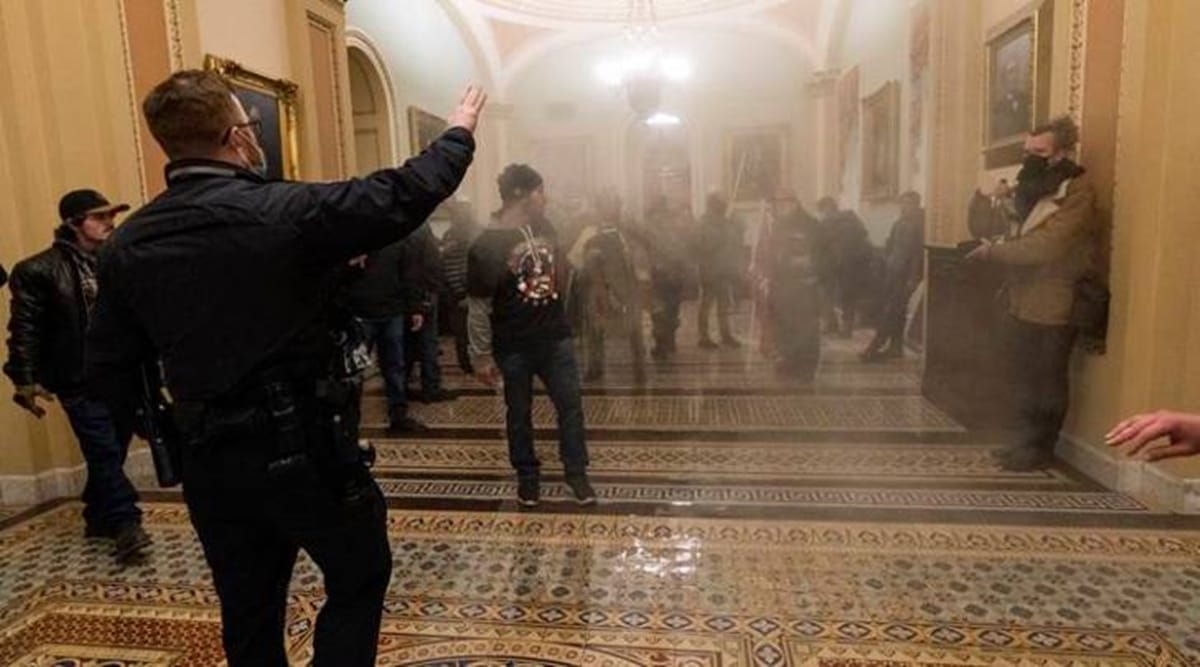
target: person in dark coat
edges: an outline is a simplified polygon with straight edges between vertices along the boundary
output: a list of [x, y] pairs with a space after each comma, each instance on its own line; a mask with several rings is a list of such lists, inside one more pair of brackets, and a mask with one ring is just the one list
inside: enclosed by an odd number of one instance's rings
[[440, 296], [446, 289], [445, 274], [439, 244], [430, 227], [427, 223], [404, 241], [403, 274], [404, 291], [414, 296], [414, 328], [407, 340], [405, 379], [412, 377], [414, 368], [419, 364], [421, 391], [413, 397], [425, 403], [443, 402], [455, 399], [457, 395], [443, 388], [439, 355], [438, 308]]
[[688, 263], [686, 237], [686, 214], [669, 210], [666, 197], [661, 197], [652, 203], [647, 213], [648, 254], [650, 262], [650, 282], [653, 301], [651, 312], [652, 335], [654, 344], [650, 354], [655, 361], [666, 361], [676, 353], [676, 333], [680, 325], [680, 311], [689, 276], [694, 271]]
[[816, 256], [818, 223], [799, 203], [791, 193], [783, 192], [774, 201], [775, 219], [766, 256], [768, 320], [779, 357], [775, 370], [781, 375], [804, 382], [813, 382], [820, 358], [820, 323], [821, 315], [820, 280]]
[[450, 323], [454, 335], [457, 360], [460, 369], [466, 374], [474, 374], [469, 351], [469, 336], [467, 326], [467, 272], [469, 248], [481, 231], [481, 227], [476, 223], [468, 205], [464, 202], [457, 202], [450, 207], [450, 227], [442, 237], [442, 256], [446, 285], [452, 307]]
[[901, 216], [893, 225], [884, 249], [884, 270], [881, 303], [880, 322], [873, 340], [860, 356], [865, 361], [872, 362], [902, 357], [903, 353], [905, 329], [909, 299], [923, 278], [924, 229], [925, 217], [919, 193], [909, 191], [900, 196]]
[[738, 222], [728, 215], [728, 204], [724, 196], [719, 193], [711, 193], [707, 199], [705, 212], [699, 221], [699, 228], [696, 233], [695, 254], [699, 267], [701, 298], [698, 314], [699, 344], [701, 348], [714, 349], [718, 347], [710, 335], [709, 322], [713, 307], [716, 306], [718, 327], [722, 344], [729, 348], [740, 348], [741, 344], [733, 333], [730, 321], [735, 299], [735, 290], [741, 277], [744, 246], [743, 232]]
[[126, 204], [114, 205], [95, 190], [76, 190], [63, 196], [59, 204], [60, 221], [51, 247], [16, 264], [11, 275], [12, 304], [9, 324], [8, 359], [3, 370], [17, 388], [13, 401], [39, 419], [46, 415], [38, 400], [56, 398], [66, 413], [87, 465], [87, 481], [82, 495], [86, 537], [116, 539], [116, 560], [123, 562], [137, 557], [151, 542], [142, 527], [137, 493], [123, 469], [132, 436], [132, 424], [113, 415], [102, 402], [86, 397], [84, 377], [85, 332], [89, 324], [97, 296], [96, 254], [113, 232], [115, 216], [131, 208]]
[[369, 345], [375, 352], [380, 372], [384, 380], [387, 399], [388, 430], [394, 434], [417, 433], [427, 431], [425, 425], [409, 416], [409, 398], [406, 385], [407, 368], [406, 357], [410, 348], [406, 341], [416, 336], [424, 321], [421, 296], [412, 286], [412, 280], [406, 274], [412, 270], [410, 245], [406, 239], [391, 244], [368, 255], [359, 262], [360, 271], [350, 276], [344, 291], [344, 302], [349, 311], [361, 322]]
[[823, 257], [820, 261], [826, 289], [826, 312], [831, 314], [834, 306], [840, 309], [840, 321], [827, 322], [827, 329], [837, 333], [844, 338], [849, 338], [859, 323], [869, 283], [872, 249], [864, 223], [853, 211], [840, 209], [833, 198], [825, 197], [816, 204], [821, 224], [819, 238]]

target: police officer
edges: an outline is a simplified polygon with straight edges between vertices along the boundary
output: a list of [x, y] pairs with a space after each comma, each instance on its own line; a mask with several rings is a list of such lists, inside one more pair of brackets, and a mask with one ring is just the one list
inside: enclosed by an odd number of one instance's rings
[[350, 259], [396, 241], [418, 228], [463, 179], [475, 151], [472, 133], [487, 96], [471, 86], [449, 120], [449, 129], [422, 154], [398, 168], [381, 170], [364, 179], [320, 184], [265, 181], [265, 156], [252, 121], [227, 81], [213, 72], [179, 71], [151, 91], [142, 106], [151, 132], [168, 155], [167, 190], [118, 228], [99, 263], [99, 297], [88, 339], [87, 375], [91, 391], [122, 411], [137, 401], [145, 362], [156, 360], [173, 401], [181, 439], [184, 498], [210, 567], [221, 604], [224, 645], [230, 667], [285, 667], [284, 626], [287, 587], [300, 548], [322, 569], [328, 598], [316, 622], [314, 666], [372, 666], [392, 560], [385, 530], [386, 507], [381, 492], [356, 456], [357, 400], [334, 372], [341, 357], [331, 323], [330, 300], [340, 268]]

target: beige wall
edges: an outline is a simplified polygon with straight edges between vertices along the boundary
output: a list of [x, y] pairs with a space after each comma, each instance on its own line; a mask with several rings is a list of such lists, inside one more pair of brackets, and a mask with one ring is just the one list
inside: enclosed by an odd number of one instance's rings
[[[56, 203], [63, 192], [74, 188], [93, 187], [118, 200], [139, 204], [142, 188], [128, 80], [129, 72], [119, 2], [60, 3], [35, 0], [7, 0], [0, 4], [0, 99], [6, 100], [0, 116], [0, 262], [10, 269], [16, 261], [48, 247], [57, 221]], [[19, 410], [8, 400], [12, 388], [5, 379], [0, 397], [0, 478], [78, 465], [79, 457], [60, 409], [52, 406], [46, 419], [39, 421]], [[0, 314], [7, 323], [8, 291], [0, 299]]]
[[[1200, 295], [1194, 287], [1200, 283], [1200, 267], [1194, 251], [1200, 241], [1197, 213], [1200, 208], [1200, 128], [1193, 119], [1200, 100], [1200, 81], [1193, 69], [1200, 56], [1200, 4], [1189, 0], [1126, 0], [1123, 71], [1119, 110], [1112, 282], [1114, 298], [1109, 357], [1088, 362], [1077, 376], [1078, 397], [1069, 430], [1083, 441], [1096, 444], [1111, 422], [1125, 413], [1159, 407], [1200, 411], [1200, 390], [1194, 381], [1200, 371]], [[1171, 462], [1163, 467], [1182, 476], [1200, 477], [1200, 460]]]
[[[49, 246], [56, 223], [56, 201], [67, 189], [96, 187], [113, 199], [139, 205], [161, 188], [162, 154], [150, 141], [140, 117], [140, 99], [173, 67], [200, 67], [204, 53], [224, 56], [271, 76], [290, 78], [301, 85], [301, 162], [306, 178], [343, 177], [353, 160], [352, 127], [342, 120], [349, 115], [342, 3], [329, 0], [119, 0], [79, 2], [50, 2], [43, 0], [5, 0], [0, 3], [0, 145], [0, 262], [6, 267]], [[0, 395], [0, 505], [12, 499], [12, 489], [33, 489], [34, 479], [77, 467], [80, 461], [75, 441], [57, 405], [40, 421], [18, 410], [9, 400], [11, 385], [4, 379]], [[0, 294], [0, 319], [8, 321], [8, 290]], [[327, 31], [322, 41], [308, 31], [315, 22]], [[320, 54], [313, 54], [312, 41], [319, 42]]]

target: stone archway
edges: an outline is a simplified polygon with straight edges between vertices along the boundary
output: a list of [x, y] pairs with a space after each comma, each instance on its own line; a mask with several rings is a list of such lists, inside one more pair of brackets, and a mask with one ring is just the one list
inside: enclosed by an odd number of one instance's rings
[[395, 105], [389, 77], [382, 60], [366, 36], [357, 31], [348, 32], [347, 45], [349, 78], [357, 163], [355, 173], [363, 175], [384, 167], [395, 165], [398, 157], [396, 140]]

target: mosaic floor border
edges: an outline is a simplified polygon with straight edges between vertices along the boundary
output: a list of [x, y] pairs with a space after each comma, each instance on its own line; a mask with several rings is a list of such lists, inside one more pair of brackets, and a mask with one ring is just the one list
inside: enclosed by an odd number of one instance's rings
[[[966, 431], [956, 421], [920, 397], [833, 397], [811, 396], [787, 397], [620, 397], [594, 396], [584, 398], [585, 421], [589, 428], [634, 428], [647, 430], [749, 432], [785, 429], [820, 430], [882, 430], [962, 433]], [[412, 416], [434, 427], [482, 427], [503, 425], [504, 406], [499, 397], [466, 396], [452, 402], [428, 405], [416, 404], [409, 407]], [[364, 402], [364, 427], [383, 427], [385, 404], [383, 397], [365, 397]], [[538, 428], [555, 424], [555, 413], [547, 396], [537, 396], [533, 406], [533, 422]]]
[[[929, 480], [955, 480], [974, 485], [987, 480], [1033, 484], [1078, 486], [1060, 470], [1013, 472], [1003, 470], [992, 455], [998, 446], [965, 444], [925, 445], [882, 443], [850, 448], [841, 443], [781, 443], [676, 441], [667, 443], [632, 440], [603, 440], [589, 443], [590, 469], [593, 474], [663, 477], [680, 474], [690, 479], [734, 479], [839, 477]], [[434, 472], [512, 474], [505, 444], [498, 439], [456, 440], [374, 438], [378, 454], [375, 473], [403, 473]], [[537, 442], [537, 453], [547, 468], [554, 470], [562, 466], [555, 442]]]

